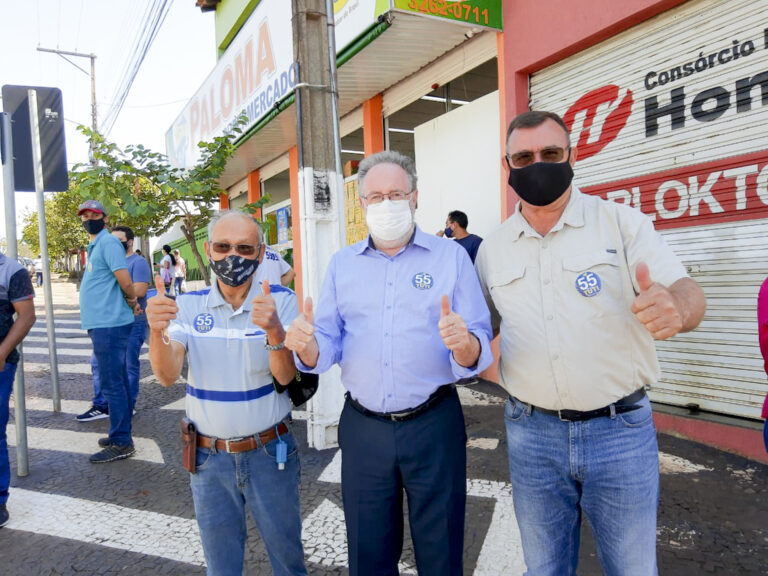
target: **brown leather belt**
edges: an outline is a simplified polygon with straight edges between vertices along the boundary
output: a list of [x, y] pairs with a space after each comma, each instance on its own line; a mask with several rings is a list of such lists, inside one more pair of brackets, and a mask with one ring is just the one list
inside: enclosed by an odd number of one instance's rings
[[[278, 434], [283, 435], [289, 432], [287, 425], [282, 421], [277, 426], [252, 436], [236, 439], [216, 439], [215, 447], [217, 451], [221, 451], [229, 453], [238, 453], [248, 451], [259, 448], [277, 438]], [[197, 433], [197, 446], [204, 448], [211, 448], [213, 438]]]

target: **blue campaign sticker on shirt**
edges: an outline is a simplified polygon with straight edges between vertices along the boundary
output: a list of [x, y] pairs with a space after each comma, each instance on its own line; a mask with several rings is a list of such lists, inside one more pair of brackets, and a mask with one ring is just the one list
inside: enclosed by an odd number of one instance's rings
[[601, 278], [595, 273], [590, 271], [580, 274], [576, 279], [575, 285], [578, 291], [585, 297], [593, 297], [600, 293], [602, 286]]
[[211, 331], [214, 325], [214, 319], [211, 313], [201, 313], [196, 316], [194, 320], [194, 329], [198, 332], [202, 333], [206, 333]]
[[414, 275], [412, 281], [413, 286], [418, 289], [423, 290], [431, 289], [434, 283], [433, 277], [430, 274], [425, 272], [421, 272]]

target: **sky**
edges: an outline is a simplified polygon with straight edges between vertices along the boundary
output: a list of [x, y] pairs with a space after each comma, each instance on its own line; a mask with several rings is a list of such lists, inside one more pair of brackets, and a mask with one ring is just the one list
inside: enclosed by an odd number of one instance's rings
[[[98, 108], [98, 122], [102, 125], [128, 64], [128, 60], [150, 0], [0, 0], [0, 85], [42, 86], [58, 88], [62, 91], [68, 166], [88, 162], [88, 147], [84, 137], [76, 128], [78, 124], [91, 125], [91, 78], [59, 55], [37, 51], [37, 47], [96, 55], [96, 97]], [[141, 144], [155, 151], [165, 153], [165, 133], [216, 64], [215, 17], [213, 12], [202, 13], [193, 0], [172, 0], [172, 6], [141, 67], [122, 110], [107, 139], [122, 147], [131, 144]], [[19, 191], [16, 195], [17, 235], [20, 239], [23, 213], [36, 209], [35, 193]], [[89, 58], [67, 57], [86, 71], [90, 70]], [[6, 238], [4, 206], [0, 201], [0, 237]]]

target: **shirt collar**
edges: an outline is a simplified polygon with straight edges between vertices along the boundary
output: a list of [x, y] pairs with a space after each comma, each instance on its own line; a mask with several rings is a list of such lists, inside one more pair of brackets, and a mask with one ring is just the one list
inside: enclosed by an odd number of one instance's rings
[[[231, 307], [230, 303], [226, 301], [224, 297], [221, 293], [218, 284], [218, 278], [213, 274], [213, 281], [209, 292], [206, 299], [206, 307], [213, 308], [229, 305]], [[250, 312], [253, 298], [261, 293], [259, 283], [255, 281], [255, 273], [251, 281], [251, 285], [244, 301], [239, 309], [245, 312]]]
[[[559, 220], [550, 231], [550, 233], [558, 231], [566, 225], [576, 228], [584, 227], [584, 209], [583, 194], [576, 185], [572, 185], [571, 190], [570, 197], [565, 209]], [[509, 226], [514, 239], [517, 240], [523, 234], [530, 236], [536, 237], [540, 236], [522, 215], [522, 203], [518, 202], [512, 215], [509, 220]]]

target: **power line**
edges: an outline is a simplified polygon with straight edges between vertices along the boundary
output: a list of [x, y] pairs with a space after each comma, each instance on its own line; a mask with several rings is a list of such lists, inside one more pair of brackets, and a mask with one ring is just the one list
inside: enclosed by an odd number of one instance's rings
[[153, 0], [151, 5], [145, 13], [145, 18], [142, 23], [139, 34], [134, 44], [132, 52], [118, 88], [112, 100], [113, 104], [107, 113], [102, 126], [102, 133], [107, 136], [116, 122], [138, 72], [171, 7], [169, 0]]

